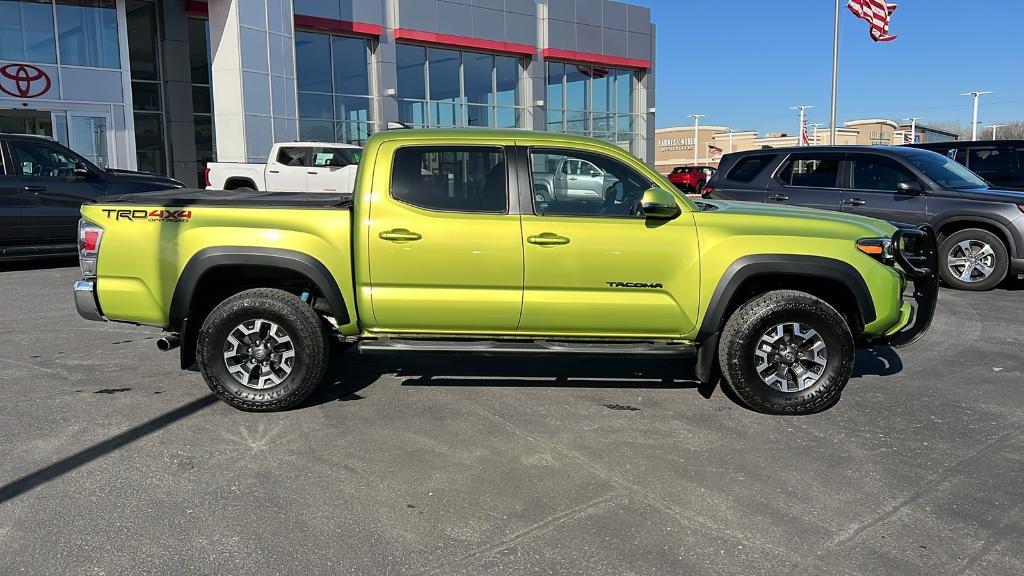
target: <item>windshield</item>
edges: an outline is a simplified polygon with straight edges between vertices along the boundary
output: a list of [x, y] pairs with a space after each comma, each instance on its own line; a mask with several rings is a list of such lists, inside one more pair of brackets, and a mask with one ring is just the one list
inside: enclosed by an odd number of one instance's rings
[[953, 189], [969, 189], [988, 188], [988, 183], [965, 167], [950, 159], [936, 153], [910, 156], [910, 161], [928, 177], [943, 187]]

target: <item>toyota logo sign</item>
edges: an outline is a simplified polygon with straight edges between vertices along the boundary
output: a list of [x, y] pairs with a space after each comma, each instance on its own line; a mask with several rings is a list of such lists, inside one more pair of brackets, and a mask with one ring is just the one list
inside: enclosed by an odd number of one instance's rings
[[35, 66], [27, 64], [10, 64], [0, 67], [0, 91], [18, 98], [34, 98], [45, 94], [51, 88], [51, 79], [45, 71]]

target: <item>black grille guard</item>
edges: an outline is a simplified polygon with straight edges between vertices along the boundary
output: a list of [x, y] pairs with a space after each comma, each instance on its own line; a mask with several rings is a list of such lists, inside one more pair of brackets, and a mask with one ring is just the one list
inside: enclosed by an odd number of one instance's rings
[[937, 245], [935, 233], [931, 226], [925, 225], [916, 228], [898, 228], [892, 238], [892, 248], [895, 261], [914, 285], [910, 296], [912, 303], [911, 319], [907, 326], [898, 332], [883, 338], [879, 343], [895, 347], [904, 347], [916, 342], [930, 327], [936, 308], [939, 287], [938, 270]]

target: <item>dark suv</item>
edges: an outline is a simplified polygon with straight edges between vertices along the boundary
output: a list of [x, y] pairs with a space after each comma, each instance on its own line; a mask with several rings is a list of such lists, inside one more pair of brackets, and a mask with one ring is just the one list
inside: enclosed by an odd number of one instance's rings
[[40, 136], [0, 134], [0, 260], [44, 256], [74, 255], [77, 250], [78, 223], [82, 204], [100, 197], [185, 187], [181, 182], [157, 175], [100, 168], [56, 141]]
[[931, 225], [938, 234], [941, 278], [951, 287], [967, 290], [986, 290], [998, 285], [1009, 273], [1024, 277], [1024, 193], [992, 189], [988, 183], [957, 162], [934, 152], [907, 147], [840, 146], [767, 149], [728, 154], [722, 158], [718, 171], [705, 188], [704, 197], [712, 199], [736, 200], [811, 207], [853, 213], [899, 223]]
[[967, 167], [990, 183], [994, 187], [1003, 189], [1024, 190], [1024, 140], [992, 140], [988, 141], [953, 141], [908, 145], [914, 147], [930, 150], [944, 155]]

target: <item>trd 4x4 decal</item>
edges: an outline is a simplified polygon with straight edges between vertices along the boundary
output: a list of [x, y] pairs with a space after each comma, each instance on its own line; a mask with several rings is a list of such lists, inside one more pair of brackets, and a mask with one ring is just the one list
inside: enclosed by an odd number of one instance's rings
[[135, 221], [166, 222], [186, 222], [190, 220], [192, 215], [191, 210], [175, 210], [159, 209], [155, 210], [133, 209], [103, 209], [108, 219]]

